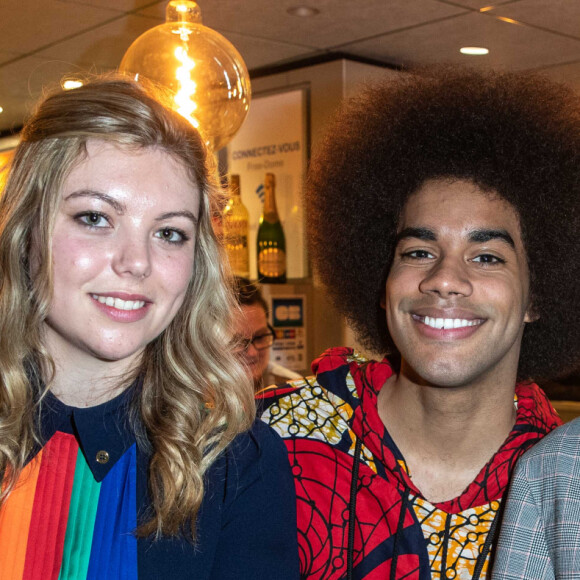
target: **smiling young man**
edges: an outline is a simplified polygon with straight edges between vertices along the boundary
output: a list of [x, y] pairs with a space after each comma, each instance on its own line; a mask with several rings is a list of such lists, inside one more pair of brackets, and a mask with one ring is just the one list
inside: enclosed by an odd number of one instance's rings
[[264, 394], [262, 417], [285, 438], [296, 483], [302, 578], [323, 579], [475, 579], [489, 577], [503, 498], [516, 458], [561, 423], [542, 391], [531, 380], [557, 376], [577, 363], [580, 353], [580, 310], [575, 299], [580, 270], [575, 241], [580, 223], [580, 108], [573, 92], [537, 77], [442, 70], [372, 87], [345, 107], [335, 121], [312, 163], [306, 197], [311, 256], [336, 306], [348, 317], [365, 347], [386, 357], [379, 361], [367, 360], [349, 348], [332, 348], [312, 363], [316, 378]]

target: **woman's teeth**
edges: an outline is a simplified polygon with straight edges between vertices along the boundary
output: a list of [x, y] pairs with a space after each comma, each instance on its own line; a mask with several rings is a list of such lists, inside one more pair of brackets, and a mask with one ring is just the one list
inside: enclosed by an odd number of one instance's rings
[[145, 301], [135, 301], [129, 300], [127, 301], [109, 296], [102, 296], [94, 294], [93, 293], [92, 297], [99, 302], [108, 306], [113, 307], [117, 309], [124, 310], [136, 310], [145, 306]]

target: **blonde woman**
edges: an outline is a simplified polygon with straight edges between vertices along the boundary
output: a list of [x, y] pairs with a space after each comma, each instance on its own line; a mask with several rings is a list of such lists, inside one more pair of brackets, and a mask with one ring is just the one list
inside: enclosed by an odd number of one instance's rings
[[254, 419], [253, 388], [231, 351], [232, 301], [210, 220], [212, 200], [217, 191], [208, 154], [196, 130], [143, 87], [121, 78], [96, 80], [72, 91], [55, 93], [44, 99], [23, 131], [0, 204], [0, 572], [2, 580], [75, 578], [124, 579], [289, 579], [298, 577], [293, 487], [284, 448], [275, 435]]

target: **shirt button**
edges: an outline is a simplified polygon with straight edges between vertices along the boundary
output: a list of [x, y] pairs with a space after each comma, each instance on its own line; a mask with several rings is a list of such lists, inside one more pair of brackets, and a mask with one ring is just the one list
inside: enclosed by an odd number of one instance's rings
[[101, 464], [106, 464], [109, 460], [110, 457], [108, 452], [104, 450], [102, 450], [97, 452], [96, 457], [96, 461]]

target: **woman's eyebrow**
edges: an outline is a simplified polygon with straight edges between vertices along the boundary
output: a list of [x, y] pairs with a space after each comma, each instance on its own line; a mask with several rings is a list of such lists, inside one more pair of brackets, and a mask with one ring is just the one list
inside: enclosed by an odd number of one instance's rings
[[[107, 194], [92, 190], [84, 189], [73, 192], [65, 197], [65, 201], [76, 198], [83, 197], [96, 198], [112, 206], [119, 215], [123, 215], [126, 211], [126, 206], [122, 203]], [[168, 212], [162, 214], [155, 219], [155, 221], [161, 221], [175, 217], [184, 217], [191, 220], [195, 226], [198, 224], [198, 219], [193, 213], [187, 210], [182, 211]]]
[[193, 213], [187, 210], [182, 210], [184, 211], [179, 211], [169, 212], [162, 214], [154, 219], [157, 221], [161, 221], [172, 218], [177, 217], [184, 217], [191, 220], [195, 226], [197, 225], [198, 219]]
[[117, 213], [121, 215], [124, 214], [126, 210], [126, 206], [110, 196], [101, 192], [96, 191], [87, 189], [82, 189], [71, 193], [64, 198], [65, 201], [76, 198], [83, 197], [95, 198], [107, 203], [113, 207]]

